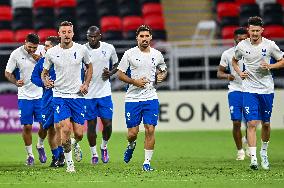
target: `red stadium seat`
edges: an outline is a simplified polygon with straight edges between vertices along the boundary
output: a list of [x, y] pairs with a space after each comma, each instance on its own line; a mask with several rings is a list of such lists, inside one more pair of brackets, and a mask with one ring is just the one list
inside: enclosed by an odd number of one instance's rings
[[161, 16], [148, 16], [150, 17], [145, 17], [144, 20], [144, 24], [148, 25], [154, 30], [165, 30], [164, 18]]
[[10, 6], [0, 6], [0, 20], [11, 21], [12, 21], [13, 17], [12, 12], [12, 10]]
[[226, 26], [222, 28], [221, 33], [222, 39], [233, 39], [234, 37], [234, 32], [236, 28], [237, 30], [238, 26]]
[[50, 36], [57, 36], [58, 34], [56, 29], [42, 29], [38, 30], [37, 34], [39, 35], [40, 39], [41, 42], [45, 42], [46, 38]]
[[155, 15], [161, 16], [163, 15], [163, 11], [162, 6], [160, 3], [145, 3], [147, 4], [143, 4], [142, 9], [142, 13], [144, 17]]
[[277, 0], [276, 2], [282, 5], [283, 8], [284, 6], [284, 0]]
[[55, 6], [56, 7], [58, 8], [63, 7], [76, 7], [77, 3], [76, 4], [76, 0], [54, 0]]
[[239, 7], [236, 3], [232, 2], [221, 2], [217, 4], [217, 15], [219, 22], [223, 17], [227, 16], [225, 17], [238, 17], [239, 15]]
[[53, 8], [55, 5], [54, 0], [34, 0], [33, 5], [34, 8], [40, 8], [38, 7], [42, 8], [44, 7], [47, 8]]
[[270, 39], [280, 38], [284, 38], [284, 26], [280, 25], [268, 25], [270, 26], [265, 26], [264, 29], [263, 36]]
[[0, 43], [10, 43], [14, 42], [14, 34], [12, 30], [0, 30]]
[[104, 16], [106, 17], [102, 17], [100, 21], [101, 28], [102, 32], [111, 31], [121, 31], [122, 29], [122, 21], [120, 17], [116, 16]]
[[126, 32], [132, 30], [136, 30], [139, 26], [143, 24], [143, 19], [141, 17], [137, 16], [127, 16], [123, 18], [122, 23], [123, 31]]
[[235, 0], [235, 1], [238, 5], [247, 4], [255, 4], [256, 2], [256, 0]]
[[37, 33], [32, 29], [23, 29], [15, 31], [15, 42], [19, 42], [20, 43], [24, 42], [27, 35], [31, 33]]

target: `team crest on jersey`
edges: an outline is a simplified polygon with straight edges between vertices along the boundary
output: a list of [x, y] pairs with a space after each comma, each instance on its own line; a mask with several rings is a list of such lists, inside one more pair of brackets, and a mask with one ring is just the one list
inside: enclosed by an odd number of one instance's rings
[[155, 64], [155, 61], [154, 63], [155, 59], [156, 58], [152, 58], [152, 64]]
[[266, 52], [267, 50], [266, 49], [262, 49], [262, 56], [266, 56]]
[[106, 56], [106, 51], [102, 51], [102, 53], [104, 56], [105, 58]]

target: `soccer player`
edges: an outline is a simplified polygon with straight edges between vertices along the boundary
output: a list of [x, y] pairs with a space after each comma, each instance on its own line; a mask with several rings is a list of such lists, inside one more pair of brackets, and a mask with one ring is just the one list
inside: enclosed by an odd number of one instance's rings
[[[243, 102], [242, 85], [242, 81], [240, 77], [234, 70], [232, 66], [232, 58], [234, 55], [235, 46], [223, 52], [220, 63], [217, 73], [217, 78], [229, 80], [228, 88], [229, 88], [228, 94], [229, 110], [230, 108], [231, 119], [233, 123], [233, 135], [234, 139], [237, 149], [237, 156], [236, 160], [244, 160], [245, 156], [245, 152], [242, 145], [242, 140], [241, 125], [243, 114]], [[239, 28], [234, 31], [234, 41], [236, 45], [241, 41], [247, 38], [247, 30], [244, 28]], [[244, 69], [243, 61], [242, 63], [241, 59], [238, 63], [240, 68]]]
[[117, 72], [118, 58], [114, 46], [105, 42], [100, 41], [101, 39], [101, 33], [99, 28], [95, 26], [90, 26], [87, 31], [87, 35], [88, 43], [85, 44], [89, 52], [91, 60], [93, 64], [93, 75], [90, 83], [88, 95], [85, 95], [86, 115], [86, 119], [88, 123], [87, 135], [90, 147], [91, 153], [91, 163], [95, 165], [98, 163], [98, 156], [96, 148], [96, 140], [97, 136], [96, 131], [97, 117], [100, 117], [103, 125], [102, 137], [102, 142], [100, 147], [101, 151], [101, 159], [103, 163], [107, 163], [109, 161], [109, 157], [107, 148], [107, 144], [110, 138], [112, 131], [112, 127], [113, 105], [111, 97], [111, 85], [109, 80], [110, 76], [111, 76]]
[[[52, 163], [51, 161], [50, 167], [60, 167], [64, 166], [65, 162], [64, 161], [64, 155], [63, 148], [61, 145], [61, 139], [60, 134], [56, 134], [54, 126], [54, 117], [53, 119], [54, 114], [52, 98], [53, 98], [53, 94], [52, 89], [45, 88], [44, 84], [41, 79], [41, 74], [43, 69], [44, 57], [42, 57], [37, 63], [32, 73], [31, 80], [34, 84], [38, 86], [43, 88], [43, 92], [41, 104], [41, 109], [43, 128], [44, 130], [48, 131], [48, 139], [52, 154], [53, 154], [52, 159]], [[46, 38], [45, 45], [45, 51], [59, 44], [59, 38], [56, 36], [51, 36]], [[49, 71], [49, 74], [51, 78], [51, 80], [55, 80], [55, 74], [53, 66]]]
[[[261, 161], [261, 165], [263, 169], [269, 170], [270, 168], [267, 151], [270, 138], [270, 119], [272, 111], [274, 92], [274, 84], [270, 69], [283, 64], [282, 53], [277, 45], [272, 41], [262, 37], [263, 27], [263, 20], [259, 17], [255, 16], [248, 19], [248, 28], [249, 38], [240, 42], [235, 49], [235, 54], [232, 61], [233, 66], [235, 70], [242, 79], [243, 93], [243, 99], [244, 115], [248, 125], [247, 136], [251, 159], [250, 168], [254, 170], [258, 170], [258, 165], [256, 153], [256, 128], [260, 121], [262, 125], [261, 134], [261, 139], [262, 141], [260, 153]], [[245, 71], [241, 71], [237, 63], [242, 58], [246, 68]], [[268, 66], [268, 63], [272, 57], [277, 60], [276, 64]]]
[[[34, 34], [28, 34], [26, 37], [24, 45], [23, 45], [16, 49], [12, 52], [8, 61], [5, 72], [5, 76], [11, 83], [15, 84], [18, 88], [18, 105], [21, 124], [23, 128], [22, 136], [24, 141], [27, 154], [26, 165], [34, 165], [34, 157], [32, 149], [32, 126], [33, 122], [41, 122], [41, 112], [40, 110], [42, 93], [42, 89], [33, 84], [30, 79], [33, 70], [37, 60], [38, 60], [43, 52], [37, 51], [39, 46], [39, 39], [38, 35]], [[46, 131], [44, 131], [40, 123], [40, 128], [38, 132], [39, 137], [38, 140], [37, 149], [39, 153], [39, 159], [41, 163], [46, 163], [46, 156], [43, 145], [43, 142], [46, 136]], [[17, 80], [13, 72], [17, 69], [16, 73], [18, 78]]]
[[[44, 67], [41, 77], [46, 88], [53, 88], [53, 100], [55, 112], [54, 113], [54, 121], [56, 124], [56, 132], [61, 134], [62, 145], [64, 149], [64, 153], [67, 166], [67, 172], [75, 172], [74, 163], [72, 158], [71, 141], [70, 134], [73, 127], [74, 136], [76, 141], [75, 146], [83, 138], [83, 126], [85, 118], [84, 100], [83, 95], [87, 94], [90, 81], [92, 77], [92, 64], [90, 63], [88, 51], [85, 47], [72, 41], [74, 35], [72, 22], [65, 21], [60, 23], [58, 34], [61, 40], [60, 44], [48, 50], [45, 56]], [[56, 77], [54, 81], [49, 78], [48, 70], [50, 69], [53, 64]], [[85, 81], [82, 78], [82, 63], [83, 61], [87, 69]], [[81, 159], [81, 153], [76, 148], [75, 152]]]
[[154, 134], [158, 119], [159, 111], [159, 105], [158, 98], [155, 87], [155, 82], [160, 83], [165, 79], [167, 74], [166, 67], [162, 53], [155, 49], [149, 46], [152, 39], [152, 31], [150, 27], [142, 24], [137, 30], [136, 33], [137, 46], [126, 51], [121, 60], [118, 67], [118, 77], [121, 81], [130, 84], [125, 97], [125, 115], [128, 132], [127, 138], [128, 142], [127, 148], [124, 154], [124, 160], [127, 164], [132, 157], [136, 144], [137, 135], [139, 131], [139, 126], [143, 118], [145, 130], [145, 140], [144, 144], [145, 152], [145, 160], [142, 167], [144, 171], [151, 171], [152, 170], [150, 163], [154, 150], [155, 138]]

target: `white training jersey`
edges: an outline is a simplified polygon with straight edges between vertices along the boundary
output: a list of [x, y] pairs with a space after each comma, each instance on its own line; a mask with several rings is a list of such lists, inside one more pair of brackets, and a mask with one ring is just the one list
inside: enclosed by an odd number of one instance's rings
[[243, 91], [245, 92], [263, 94], [267, 94], [274, 93], [274, 84], [272, 76], [270, 70], [263, 70], [260, 66], [261, 62], [266, 61], [264, 62], [270, 63], [271, 56], [272, 57], [277, 60], [280, 60], [282, 57], [282, 53], [278, 46], [272, 41], [262, 37], [261, 43], [257, 45], [252, 45], [249, 38], [242, 41], [236, 46], [235, 51], [235, 58], [240, 61], [243, 57], [246, 71], [248, 73], [248, 77], [242, 81], [243, 85]]
[[162, 53], [154, 48], [150, 48], [150, 52], [148, 53], [142, 52], [137, 46], [126, 51], [123, 56], [119, 64], [118, 69], [125, 73], [127, 72], [129, 77], [133, 79], [139, 79], [145, 77], [150, 82], [144, 87], [146, 88], [141, 88], [137, 87], [132, 84], [130, 84], [125, 97], [125, 102], [132, 102], [145, 101], [154, 99], [158, 99], [155, 87], [154, 87], [156, 76], [156, 72], [157, 68], [162, 71], [166, 70], [166, 65]]
[[83, 83], [83, 79], [82, 74], [85, 74], [82, 70], [82, 63], [89, 64], [90, 62], [89, 55], [87, 49], [83, 45], [73, 42], [73, 46], [68, 49], [64, 49], [60, 47], [60, 44], [55, 46], [47, 51], [45, 55], [44, 68], [49, 70], [52, 65], [54, 65], [55, 75], [56, 73], [56, 79], [54, 82], [53, 95], [54, 97], [69, 98], [81, 98], [83, 97], [80, 91], [80, 87]]
[[85, 98], [89, 99], [96, 98], [100, 98], [105, 97], [111, 95], [111, 85], [109, 79], [105, 81], [103, 81], [102, 76], [103, 70], [104, 68], [108, 68], [110, 67], [110, 63], [115, 64], [118, 62], [118, 59], [114, 46], [105, 42], [100, 42], [100, 46], [98, 49], [94, 49], [90, 47], [89, 43], [85, 44], [88, 50], [90, 57], [91, 61], [93, 64], [93, 72], [92, 79], [90, 83], [88, 93], [85, 97]]
[[[26, 100], [38, 99], [42, 97], [42, 88], [35, 85], [31, 82], [31, 76], [35, 66], [36, 62], [33, 58], [24, 48], [24, 46], [20, 46], [12, 52], [10, 56], [6, 67], [6, 71], [10, 73], [13, 73], [17, 68], [19, 72], [19, 77], [24, 81], [24, 85], [22, 87], [18, 87], [18, 99], [28, 99]], [[34, 53], [40, 55], [41, 53], [41, 47], [38, 47], [38, 50]]]
[[[228, 92], [238, 91], [242, 91], [242, 81], [241, 77], [237, 74], [232, 65], [232, 59], [234, 55], [235, 47], [233, 47], [223, 52], [222, 57], [221, 55], [220, 65], [228, 69], [229, 69], [231, 75], [232, 75], [236, 78], [232, 81], [230, 81], [228, 86], [229, 90]], [[244, 71], [244, 65], [242, 60], [238, 61], [238, 63], [240, 70]]]

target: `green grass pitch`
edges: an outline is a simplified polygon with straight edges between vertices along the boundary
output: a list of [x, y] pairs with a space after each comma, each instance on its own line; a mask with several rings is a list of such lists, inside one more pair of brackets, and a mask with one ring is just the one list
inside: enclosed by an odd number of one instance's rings
[[[66, 187], [70, 188], [101, 187], [115, 187], [119, 188], [134, 187], [183, 187], [259, 187], [284, 187], [284, 130], [272, 130], [271, 137], [271, 141], [269, 145], [269, 156], [271, 167], [271, 171], [266, 171], [262, 169], [255, 171], [249, 169], [249, 159], [247, 158], [243, 161], [235, 161], [236, 152], [232, 136], [230, 131], [204, 131], [200, 132], [196, 131], [184, 132], [156, 132], [156, 146], [151, 165], [157, 170], [150, 172], [143, 172], [141, 168], [144, 158], [143, 141], [144, 137], [144, 133], [140, 133], [133, 159], [127, 165], [123, 161], [123, 154], [126, 147], [126, 133], [114, 133], [109, 143], [110, 163], [104, 164], [100, 161], [98, 165], [94, 166], [90, 165], [90, 151], [87, 142], [86, 135], [80, 145], [83, 151], [83, 161], [75, 163], [77, 173], [71, 174], [65, 173], [65, 167], [56, 169], [48, 167], [50, 163], [51, 155], [46, 141], [45, 146], [48, 156], [48, 160], [46, 164], [40, 164], [35, 148], [35, 144], [37, 140], [36, 134], [34, 138], [33, 150], [36, 158], [34, 167], [28, 167], [23, 164], [26, 157], [22, 139], [20, 134], [8, 134], [0, 135], [0, 188], [8, 187], [39, 188], [61, 188]], [[101, 143], [100, 135], [97, 142]], [[258, 144], [260, 136], [258, 131]]]

